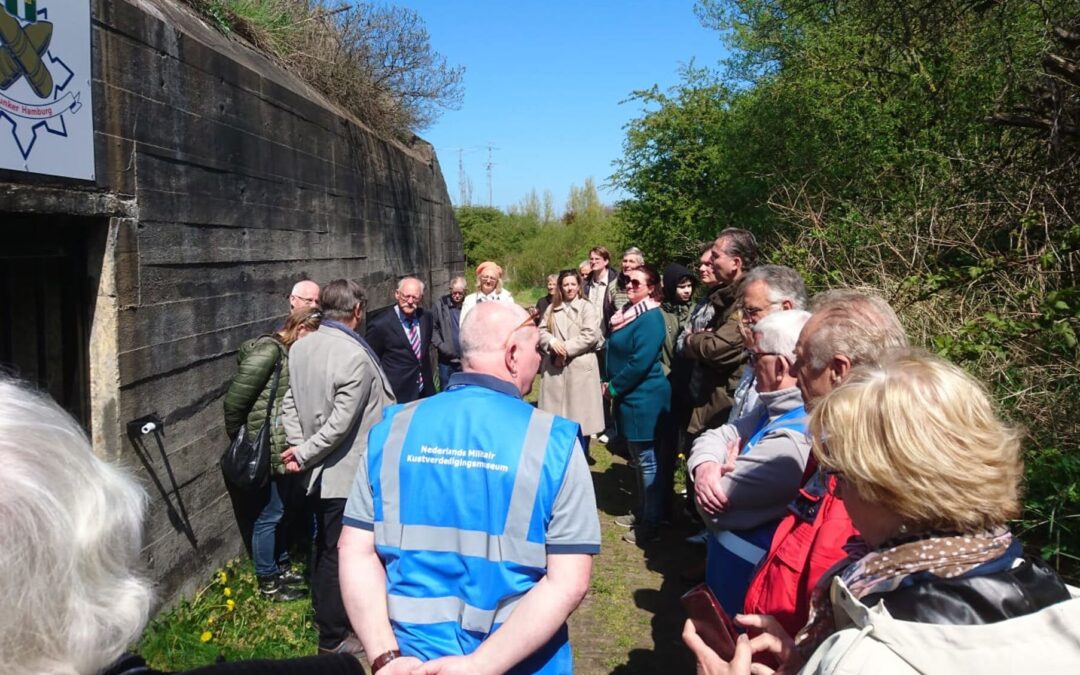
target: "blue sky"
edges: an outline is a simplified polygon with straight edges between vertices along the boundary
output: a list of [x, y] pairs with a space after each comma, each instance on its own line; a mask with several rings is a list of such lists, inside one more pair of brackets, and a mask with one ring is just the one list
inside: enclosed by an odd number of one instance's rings
[[715, 66], [725, 52], [717, 32], [703, 28], [694, 14], [692, 0], [508, 1], [397, 0], [393, 3], [414, 9], [424, 18], [434, 49], [447, 57], [450, 63], [465, 66], [465, 98], [460, 110], [446, 111], [434, 125], [420, 134], [435, 146], [452, 201], [459, 203], [459, 148], [464, 148], [464, 172], [472, 181], [472, 204], [487, 205], [487, 144], [493, 144], [493, 205], [505, 208], [520, 201], [531, 189], [552, 191], [557, 212], [562, 212], [571, 185], [581, 185], [588, 176], [596, 181], [602, 201], [611, 204], [623, 195], [602, 187], [612, 172], [612, 161], [620, 156], [625, 124], [640, 114], [640, 104], [625, 101], [632, 91], [658, 85], [664, 89], [677, 83], [679, 66], [692, 60], [699, 66]]

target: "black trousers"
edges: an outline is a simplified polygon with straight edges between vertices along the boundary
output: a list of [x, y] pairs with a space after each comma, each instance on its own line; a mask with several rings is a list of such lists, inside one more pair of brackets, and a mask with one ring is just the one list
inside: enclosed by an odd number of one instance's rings
[[311, 592], [315, 621], [319, 634], [319, 648], [330, 649], [337, 647], [344, 639], [350, 627], [341, 594], [338, 571], [338, 542], [341, 532], [346, 499], [320, 499], [316, 500], [315, 508], [318, 526], [315, 543], [315, 556], [311, 581]]

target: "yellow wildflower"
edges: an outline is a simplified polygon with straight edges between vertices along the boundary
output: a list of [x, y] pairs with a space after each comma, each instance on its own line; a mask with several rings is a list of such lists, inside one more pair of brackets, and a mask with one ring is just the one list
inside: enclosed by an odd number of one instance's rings
[[215, 617], [211, 616], [207, 619], [207, 624], [209, 625], [213, 625], [215, 621]]
[[201, 634], [200, 639], [201, 643], [206, 643], [212, 639], [213, 635], [210, 631], [206, 631]]
[[223, 593], [226, 597], [230, 597], [232, 594], [232, 589], [229, 587], [225, 587], [223, 591]]
[[234, 611], [235, 607], [235, 601], [231, 599], [227, 599], [226, 604], [227, 610], [231, 612]]
[[218, 579], [219, 583], [224, 584], [228, 581], [228, 574], [224, 571], [219, 571], [218, 575]]

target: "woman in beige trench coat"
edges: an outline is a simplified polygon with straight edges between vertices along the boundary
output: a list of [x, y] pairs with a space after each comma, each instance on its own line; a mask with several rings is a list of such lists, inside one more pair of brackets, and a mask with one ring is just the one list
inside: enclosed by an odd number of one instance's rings
[[557, 290], [552, 303], [541, 318], [540, 329], [540, 345], [544, 355], [541, 367], [541, 387], [538, 405], [540, 409], [578, 422], [581, 426], [583, 448], [587, 454], [589, 437], [605, 428], [600, 385], [601, 381], [596, 349], [601, 339], [600, 316], [592, 304], [580, 295], [581, 281], [576, 270], [564, 270], [558, 275]]

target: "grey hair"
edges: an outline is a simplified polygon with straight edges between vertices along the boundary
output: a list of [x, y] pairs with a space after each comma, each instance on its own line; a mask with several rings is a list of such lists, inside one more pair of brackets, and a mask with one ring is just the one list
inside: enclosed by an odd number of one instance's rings
[[635, 246], [632, 246], [625, 250], [622, 257], [633, 256], [638, 258], [641, 264], [645, 264], [645, 257], [641, 249]]
[[557, 280], [559, 276], [559, 274], [557, 273], [547, 274], [546, 281], [549, 281], [548, 282]]
[[467, 279], [463, 276], [459, 275], [452, 278], [450, 282], [450, 288], [452, 288], [456, 285], [460, 285], [463, 290], [467, 287]]
[[353, 314], [354, 310], [358, 305], [362, 311], [366, 304], [366, 298], [363, 289], [357, 281], [350, 279], [338, 279], [327, 283], [322, 289], [320, 295], [321, 305], [324, 318], [336, 321], [348, 321]]
[[463, 362], [468, 363], [473, 355], [497, 353], [505, 350], [510, 337], [517, 329], [509, 332], [491, 329], [502, 324], [520, 327], [529, 317], [528, 312], [515, 303], [493, 302], [479, 303], [467, 313], [461, 324], [459, 336]]
[[98, 673], [116, 659], [138, 638], [146, 624], [153, 600], [151, 584], [139, 571], [146, 494], [128, 471], [95, 457], [85, 434], [73, 418], [46, 396], [5, 377], [0, 377], [0, 534], [0, 607], [0, 673]]
[[400, 279], [397, 285], [396, 290], [400, 292], [402, 289], [405, 282], [412, 280], [418, 282], [420, 286], [420, 292], [422, 296], [425, 291], [425, 285], [423, 281], [416, 277], [408, 276]]
[[835, 289], [815, 296], [812, 303], [813, 314], [823, 316], [817, 328], [806, 340], [806, 349], [810, 365], [815, 371], [824, 368], [836, 354], [842, 354], [850, 360], [853, 366], [877, 363], [879, 357], [890, 349], [908, 346], [906, 334], [895, 313], [886, 301], [877, 296], [849, 289]]
[[730, 256], [740, 258], [742, 262], [742, 269], [747, 272], [759, 265], [760, 255], [758, 246], [755, 236], [748, 230], [737, 228], [726, 228], [717, 235], [717, 241], [724, 240], [722, 247]]
[[811, 317], [809, 312], [799, 309], [793, 309], [770, 313], [755, 324], [752, 328], [753, 332], [758, 336], [757, 346], [763, 352], [777, 354], [784, 357], [792, 364], [795, 360], [795, 347], [802, 329]]
[[767, 295], [770, 302], [778, 304], [785, 300], [791, 301], [793, 309], [806, 310], [808, 303], [806, 287], [801, 275], [792, 268], [778, 265], [763, 265], [754, 268], [745, 275], [743, 282], [743, 288], [755, 281], [764, 281], [768, 289]]

